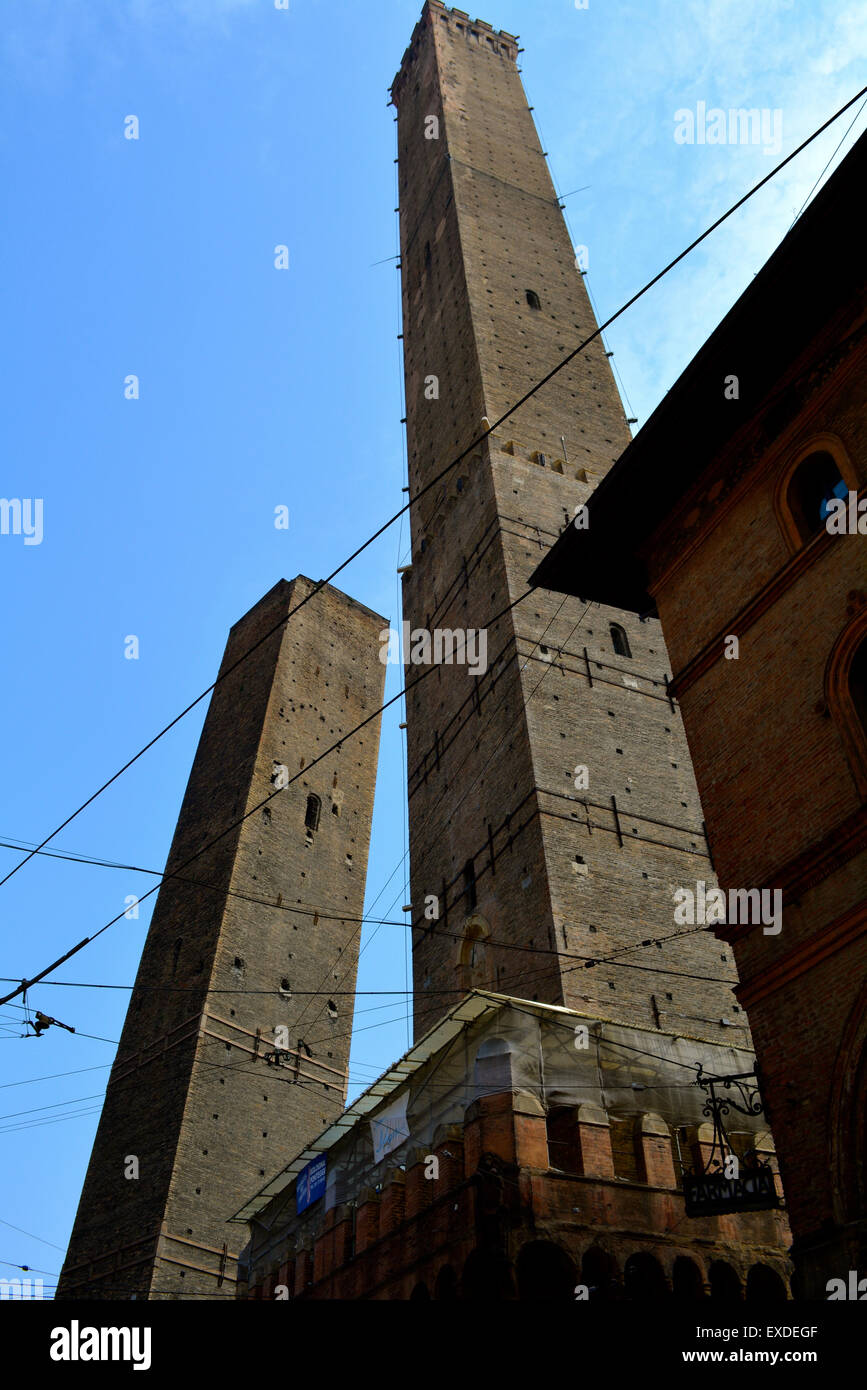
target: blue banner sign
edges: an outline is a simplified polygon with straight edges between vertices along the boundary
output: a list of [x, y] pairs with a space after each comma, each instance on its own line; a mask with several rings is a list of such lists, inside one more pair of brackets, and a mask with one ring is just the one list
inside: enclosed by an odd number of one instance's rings
[[302, 1169], [298, 1176], [296, 1184], [296, 1211], [299, 1215], [314, 1202], [324, 1195], [326, 1188], [326, 1156], [325, 1155], [312, 1161]]

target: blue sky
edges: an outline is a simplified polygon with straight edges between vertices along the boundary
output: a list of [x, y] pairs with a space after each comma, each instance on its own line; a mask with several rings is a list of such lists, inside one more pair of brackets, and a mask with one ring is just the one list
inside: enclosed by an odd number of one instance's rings
[[[6, 275], [2, 374], [2, 496], [43, 500], [42, 543], [0, 535], [3, 587], [3, 781], [0, 840], [31, 844], [44, 836], [214, 679], [229, 627], [281, 577], [323, 577], [404, 503], [405, 458], [399, 343], [394, 113], [386, 94], [419, 13], [419, 0], [289, 0], [289, 11], [253, 0], [7, 0], [0, 46], [0, 151], [8, 209], [0, 235]], [[560, 192], [589, 187], [566, 200], [573, 241], [589, 248], [588, 288], [605, 318], [778, 161], [755, 146], [676, 144], [674, 112], [697, 105], [779, 109], [785, 155], [863, 85], [867, 42], [864, 5], [838, 0], [594, 0], [582, 11], [570, 0], [497, 0], [480, 17], [521, 37], [523, 78]], [[77, 1027], [25, 1042], [16, 1037], [20, 1008], [0, 1008], [1, 1258], [56, 1274], [71, 1227], [114, 1048], [129, 997], [126, 991], [38, 986], [32, 1005]], [[643, 421], [789, 228], [857, 109], [852, 110], [615, 326], [608, 335], [631, 414]], [[154, 878], [38, 857], [0, 889], [3, 977], [30, 976], [108, 920]], [[56, 839], [66, 851], [159, 869], [163, 866], [204, 714], [202, 704]], [[397, 706], [385, 718], [367, 892], [373, 915], [399, 919], [407, 895], [402, 737]], [[354, 1095], [407, 1047], [406, 1004], [372, 994], [359, 999], [351, 1071]], [[398, 568], [408, 547], [406, 524], [397, 524], [334, 582], [377, 611], [399, 620]], [[149, 920], [144, 906], [139, 921], [122, 921], [55, 974], [59, 980], [131, 984]], [[405, 931], [369, 926], [364, 933], [359, 990], [405, 988]], [[289, 246], [289, 271], [274, 270], [276, 244]], [[124, 117], [138, 115], [140, 139], [124, 140]], [[866, 127], [860, 114], [831, 169]], [[289, 530], [274, 529], [274, 507], [289, 506]], [[124, 399], [124, 378], [139, 376], [140, 399]], [[139, 637], [140, 659], [124, 659], [124, 638]], [[21, 856], [0, 848], [1, 877]], [[399, 668], [388, 667], [387, 696], [398, 689]]]

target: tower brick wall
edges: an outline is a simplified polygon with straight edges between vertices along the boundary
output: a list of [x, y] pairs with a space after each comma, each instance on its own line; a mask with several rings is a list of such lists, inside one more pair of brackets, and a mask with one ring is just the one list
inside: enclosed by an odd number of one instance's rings
[[[408, 694], [407, 709], [416, 1032], [422, 1034], [463, 990], [476, 986], [591, 1010], [643, 1026], [750, 1043], [743, 1015], [732, 1005], [732, 954], [700, 932], [636, 951], [640, 942], [675, 935], [673, 891], [712, 878], [700, 805], [679, 713], [667, 690], [669, 663], [658, 622], [538, 590], [525, 597], [531, 571], [629, 441], [629, 431], [603, 344], [598, 338], [412, 506], [413, 565], [404, 578], [404, 612], [413, 629], [487, 629], [487, 671], [473, 676], [466, 665], [441, 665]], [[597, 327], [516, 68], [517, 40], [429, 0], [391, 90], [398, 113], [401, 251], [410, 492], [415, 495]], [[587, 969], [583, 958], [614, 954], [618, 962]], [[439, 920], [423, 918], [428, 895], [439, 897]], [[626, 635], [629, 656], [615, 650], [612, 623]], [[588, 768], [589, 787], [576, 786], [576, 767]], [[518, 606], [492, 624], [491, 617], [520, 599]]]
[[[235, 1236], [226, 1221], [269, 1172], [344, 1108], [354, 990], [379, 737], [379, 718], [303, 775], [306, 766], [381, 705], [385, 671], [377, 656], [382, 618], [328, 585], [284, 625], [280, 620], [315, 587], [308, 578], [279, 582], [231, 631], [221, 673], [261, 640], [259, 648], [217, 684], [212, 696], [140, 963], [56, 1297], [172, 1298], [232, 1291], [235, 1277]], [[278, 1065], [268, 1062], [278, 1027], [287, 1027], [289, 1048]], [[254, 811], [275, 789], [275, 764], [288, 769], [278, 780], [302, 776]], [[320, 799], [317, 828], [306, 828], [309, 795]], [[138, 1160], [138, 1178], [124, 1176], [131, 1156]], [[336, 1020], [326, 1011], [330, 987], [335, 991]], [[186, 869], [184, 862], [218, 836]]]

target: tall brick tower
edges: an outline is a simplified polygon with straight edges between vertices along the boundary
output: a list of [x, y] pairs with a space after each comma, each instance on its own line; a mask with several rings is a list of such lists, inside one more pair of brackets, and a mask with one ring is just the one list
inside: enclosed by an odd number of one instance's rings
[[[732, 955], [706, 932], [684, 933], [674, 922], [674, 890], [713, 880], [700, 804], [680, 716], [667, 688], [668, 660], [658, 621], [528, 588], [529, 574], [630, 440], [628, 427], [602, 342], [598, 338], [412, 508], [413, 564], [404, 578], [404, 612], [413, 629], [488, 629], [488, 670], [475, 677], [466, 665], [441, 665], [407, 699], [416, 1032], [424, 1033], [467, 988], [478, 987], [567, 1006], [631, 1025], [750, 1047], [745, 1017], [732, 1002]], [[391, 90], [398, 113], [401, 254], [410, 492], [414, 495], [597, 327], [516, 67], [517, 39], [428, 0]], [[439, 921], [424, 920], [428, 895], [439, 897]], [[519, 605], [492, 626], [489, 618], [523, 597]]]
[[[234, 1293], [236, 1253], [227, 1221], [246, 1197], [344, 1108], [355, 980], [379, 736], [378, 718], [296, 781], [285, 783], [381, 705], [385, 669], [378, 659], [381, 618], [328, 585], [284, 625], [280, 620], [315, 586], [302, 577], [278, 583], [231, 631], [221, 671], [266, 638], [213, 692], [137, 975], [56, 1297], [173, 1299]], [[183, 870], [184, 861], [283, 785], [282, 790]]]

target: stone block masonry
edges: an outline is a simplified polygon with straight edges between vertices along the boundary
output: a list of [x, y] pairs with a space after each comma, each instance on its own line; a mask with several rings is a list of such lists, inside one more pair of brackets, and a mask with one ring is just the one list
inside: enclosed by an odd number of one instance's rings
[[285, 624], [280, 621], [316, 587], [308, 578], [279, 582], [230, 632], [222, 672], [264, 637], [259, 647], [215, 686], [134, 986], [58, 1290], [57, 1298], [156, 1299], [232, 1294], [236, 1274], [234, 1229], [225, 1223], [242, 1201], [344, 1106], [357, 961], [379, 739], [379, 717], [304, 774], [306, 766], [381, 706], [385, 671], [377, 656], [383, 619], [328, 584]]

